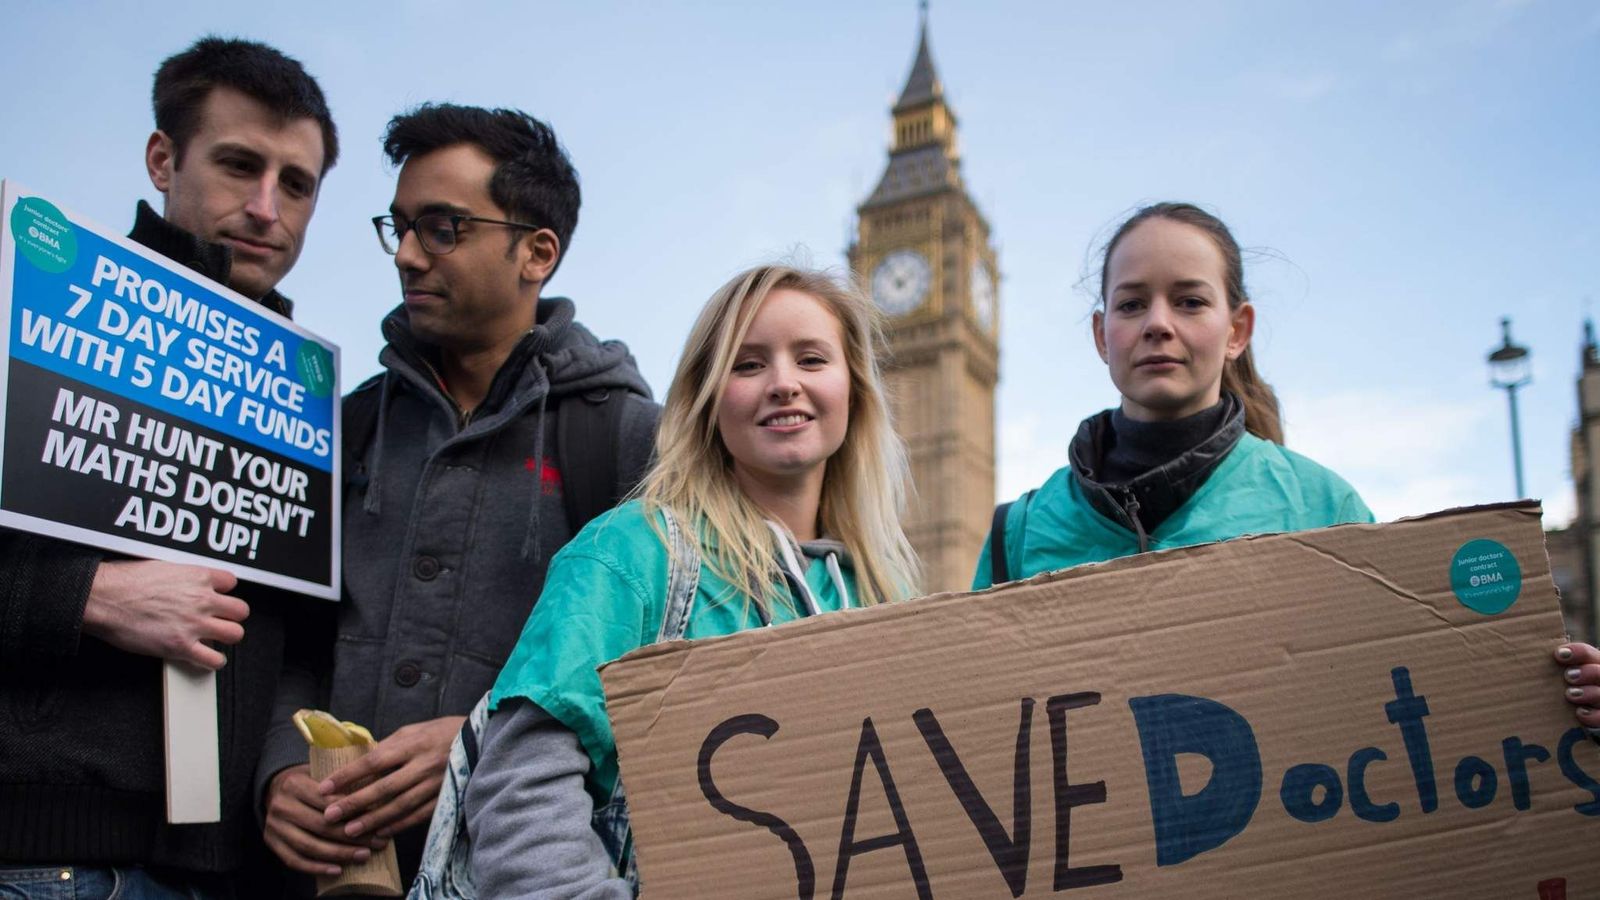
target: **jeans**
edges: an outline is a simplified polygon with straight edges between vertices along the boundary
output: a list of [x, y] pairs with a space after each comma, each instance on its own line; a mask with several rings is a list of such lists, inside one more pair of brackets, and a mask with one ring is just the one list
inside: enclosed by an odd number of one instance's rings
[[[234, 893], [225, 883], [209, 884], [203, 888], [180, 876], [158, 875], [137, 867], [33, 866], [0, 866], [0, 900], [229, 900]], [[219, 881], [213, 876], [208, 882]]]

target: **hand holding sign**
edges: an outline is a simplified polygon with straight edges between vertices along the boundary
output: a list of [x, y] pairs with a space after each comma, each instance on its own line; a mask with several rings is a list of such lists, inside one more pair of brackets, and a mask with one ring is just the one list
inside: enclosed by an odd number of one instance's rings
[[1566, 684], [1565, 697], [1575, 708], [1575, 714], [1580, 723], [1592, 733], [1600, 730], [1600, 649], [1585, 643], [1567, 643], [1558, 648], [1555, 654], [1557, 662], [1564, 667], [1563, 679]]
[[245, 633], [241, 623], [250, 615], [247, 603], [226, 593], [234, 588], [238, 579], [221, 570], [156, 561], [115, 561], [102, 563], [97, 570], [84, 611], [84, 631], [125, 651], [217, 670], [226, 663], [223, 654], [202, 642], [238, 643]]
[[169, 823], [216, 822], [221, 817], [216, 671], [228, 660], [212, 645], [239, 643], [250, 608], [229, 595], [235, 576], [332, 600], [339, 594], [338, 451], [333, 433], [338, 420], [338, 349], [267, 308], [149, 249], [0, 180], [0, 453], [0, 524], [124, 554], [175, 561], [104, 563], [97, 571], [83, 613], [83, 631], [123, 651], [161, 658]]

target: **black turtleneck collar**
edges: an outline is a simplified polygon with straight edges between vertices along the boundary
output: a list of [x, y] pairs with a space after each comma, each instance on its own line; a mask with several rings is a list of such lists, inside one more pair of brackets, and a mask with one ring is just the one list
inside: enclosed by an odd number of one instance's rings
[[1119, 407], [1110, 411], [1110, 428], [1100, 467], [1099, 480], [1109, 484], [1127, 483], [1143, 474], [1166, 464], [1198, 446], [1218, 430], [1229, 412], [1229, 403], [1221, 399], [1216, 405], [1182, 419], [1167, 421], [1141, 421], [1130, 418]]
[[[225, 286], [231, 273], [232, 251], [228, 246], [205, 241], [166, 220], [142, 199], [137, 206], [134, 226], [128, 236], [132, 240]], [[274, 289], [257, 301], [267, 308], [286, 317], [292, 316], [292, 302]]]
[[1121, 522], [1141, 536], [1141, 542], [1194, 494], [1237, 443], [1245, 430], [1243, 405], [1234, 395], [1225, 392], [1218, 404], [1192, 416], [1169, 422], [1137, 422], [1112, 409], [1084, 420], [1070, 446], [1069, 457], [1074, 475], [1094, 507], [1112, 520]]

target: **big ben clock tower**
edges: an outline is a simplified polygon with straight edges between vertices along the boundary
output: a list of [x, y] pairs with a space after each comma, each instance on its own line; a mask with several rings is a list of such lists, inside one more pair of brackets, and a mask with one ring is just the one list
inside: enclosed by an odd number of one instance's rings
[[930, 54], [924, 17], [913, 68], [892, 110], [893, 140], [885, 172], [871, 195], [858, 208], [858, 238], [848, 250], [850, 266], [866, 280], [872, 298], [887, 317], [891, 354], [889, 373], [897, 429], [909, 447], [915, 492], [905, 530], [922, 561], [925, 591], [966, 590], [990, 522], [995, 496], [995, 392], [998, 370], [998, 268], [986, 221], [964, 189], [956, 140], [956, 119], [946, 100]]

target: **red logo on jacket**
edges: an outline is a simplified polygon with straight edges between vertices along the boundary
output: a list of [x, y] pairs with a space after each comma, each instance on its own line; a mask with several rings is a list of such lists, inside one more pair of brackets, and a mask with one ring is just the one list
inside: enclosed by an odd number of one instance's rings
[[553, 458], [547, 455], [543, 459], [542, 467], [538, 465], [532, 456], [525, 458], [524, 465], [525, 469], [530, 472], [539, 471], [542, 493], [547, 496], [554, 496], [562, 493], [562, 476]]

